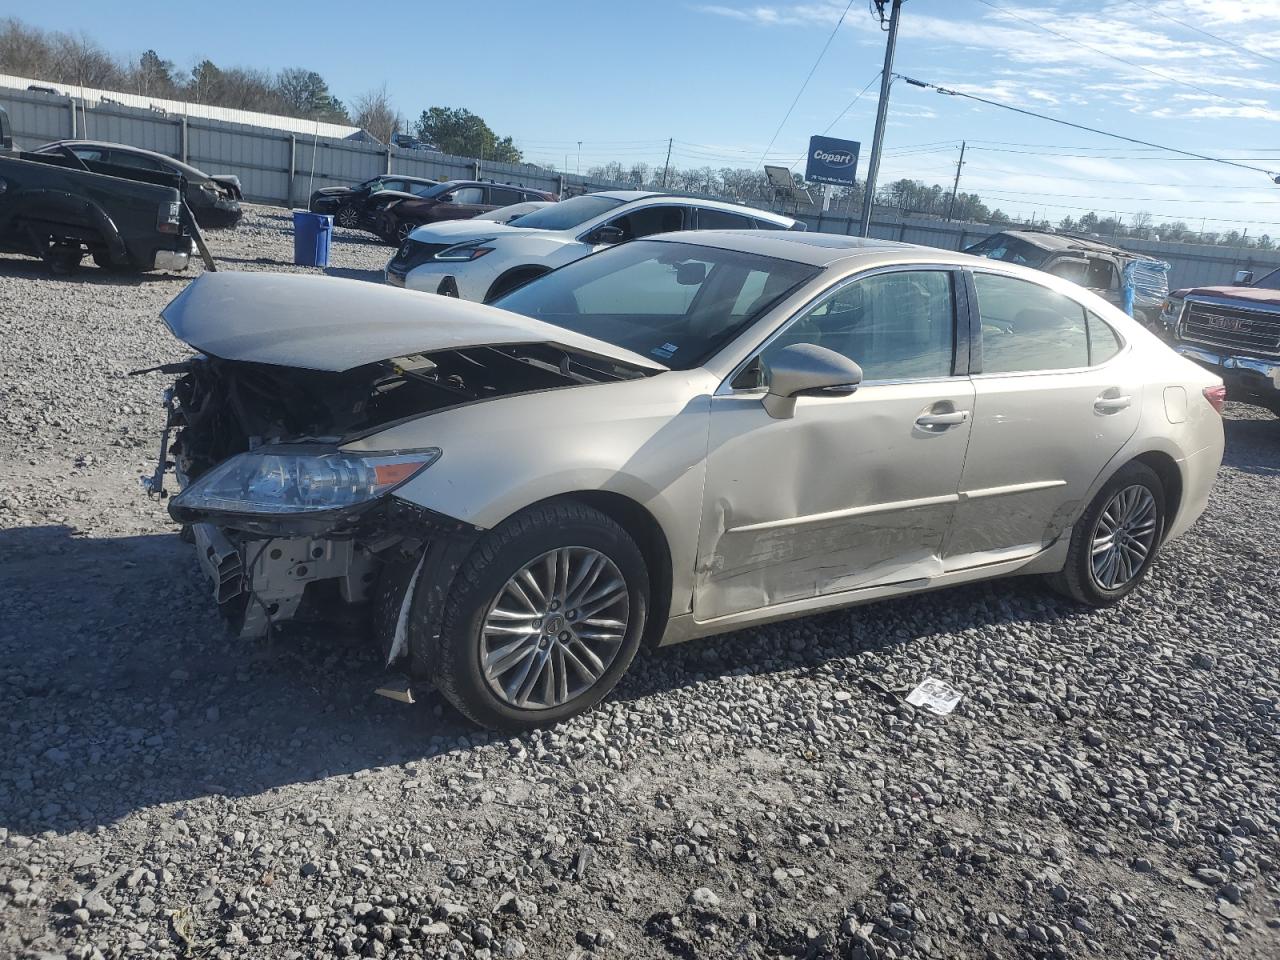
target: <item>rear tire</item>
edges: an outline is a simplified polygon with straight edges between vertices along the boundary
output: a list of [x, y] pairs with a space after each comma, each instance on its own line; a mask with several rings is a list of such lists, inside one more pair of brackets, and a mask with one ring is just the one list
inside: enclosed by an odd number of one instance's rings
[[1094, 607], [1104, 607], [1114, 604], [1130, 593], [1146, 575], [1157, 554], [1163, 534], [1166, 508], [1163, 485], [1156, 473], [1144, 464], [1134, 461], [1124, 466], [1103, 486], [1074, 527], [1066, 563], [1061, 571], [1046, 578], [1052, 588], [1079, 603]]
[[440, 641], [426, 650], [423, 637], [409, 636], [415, 668], [430, 675], [441, 693], [466, 716], [482, 726], [515, 731], [553, 724], [590, 709], [609, 693], [633, 660], [644, 632], [649, 596], [649, 576], [641, 553], [630, 535], [606, 514], [569, 500], [532, 507], [510, 518], [479, 541], [458, 572], [445, 605]]

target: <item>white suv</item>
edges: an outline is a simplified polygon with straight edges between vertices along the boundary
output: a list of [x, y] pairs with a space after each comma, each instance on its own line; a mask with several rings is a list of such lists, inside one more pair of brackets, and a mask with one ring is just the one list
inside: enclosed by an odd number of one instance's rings
[[805, 224], [777, 214], [728, 203], [642, 191], [608, 191], [575, 197], [553, 204], [505, 224], [470, 221], [453, 221], [421, 226], [414, 230], [385, 268], [387, 283], [487, 303], [540, 275], [584, 257], [604, 247], [653, 234], [696, 229], [728, 229], [805, 230]]

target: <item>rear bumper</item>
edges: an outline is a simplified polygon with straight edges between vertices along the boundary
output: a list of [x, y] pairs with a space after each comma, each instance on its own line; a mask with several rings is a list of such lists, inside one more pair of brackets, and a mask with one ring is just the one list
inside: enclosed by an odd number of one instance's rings
[[1174, 344], [1175, 351], [1219, 375], [1227, 386], [1229, 399], [1259, 404], [1273, 408], [1280, 407], [1280, 360], [1216, 352], [1210, 349], [1183, 342]]

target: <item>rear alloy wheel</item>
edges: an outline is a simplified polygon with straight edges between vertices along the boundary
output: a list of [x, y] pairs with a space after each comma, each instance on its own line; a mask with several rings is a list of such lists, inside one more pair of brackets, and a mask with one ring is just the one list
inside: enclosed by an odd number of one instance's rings
[[359, 226], [360, 222], [360, 213], [354, 206], [348, 205], [344, 205], [340, 207], [335, 216], [335, 221], [336, 225], [346, 228], [355, 228]]
[[1048, 579], [1055, 589], [1082, 603], [1097, 607], [1114, 603], [1132, 591], [1146, 574], [1157, 553], [1164, 528], [1165, 506], [1163, 486], [1155, 472], [1142, 463], [1133, 462], [1123, 467], [1099, 492], [1075, 526], [1064, 569]]
[[440, 639], [429, 649], [422, 649], [423, 638], [411, 634], [411, 655], [459, 711], [481, 725], [514, 731], [552, 724], [591, 708], [612, 689], [636, 655], [646, 620], [649, 580], [642, 554], [628, 533], [607, 515], [579, 503], [564, 501], [532, 507], [492, 530], [475, 546], [455, 579], [446, 603]]

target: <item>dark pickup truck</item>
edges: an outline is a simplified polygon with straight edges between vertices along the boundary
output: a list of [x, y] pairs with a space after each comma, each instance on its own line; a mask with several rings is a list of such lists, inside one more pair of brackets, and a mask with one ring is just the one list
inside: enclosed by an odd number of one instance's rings
[[73, 154], [38, 155], [14, 151], [7, 113], [0, 107], [0, 250], [35, 256], [45, 261], [54, 272], [65, 273], [76, 269], [87, 254], [102, 268], [124, 271], [185, 270], [195, 242], [203, 249], [203, 239], [181, 196], [181, 178], [158, 175], [139, 182], [134, 171], [115, 177], [107, 164], [91, 167]]
[[1280, 416], [1280, 268], [1255, 279], [1249, 271], [1238, 274], [1234, 285], [1195, 287], [1173, 291], [1165, 302], [1162, 319], [1175, 350], [1221, 376], [1227, 385], [1228, 398], [1265, 407]]

